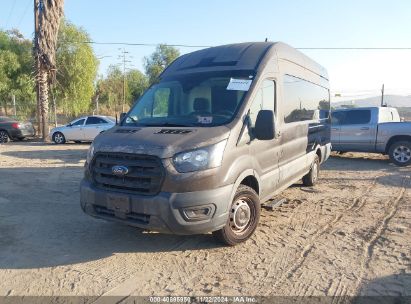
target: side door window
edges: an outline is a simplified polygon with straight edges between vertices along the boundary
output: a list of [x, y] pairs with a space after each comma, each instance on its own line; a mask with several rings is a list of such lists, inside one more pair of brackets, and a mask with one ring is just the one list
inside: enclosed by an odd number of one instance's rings
[[81, 119], [71, 124], [73, 126], [77, 126], [78, 127], [83, 125], [85, 120], [86, 119]]
[[89, 117], [87, 120], [86, 125], [91, 125], [102, 124], [107, 123], [106, 121], [98, 117]]
[[264, 80], [261, 86], [257, 92], [255, 97], [250, 107], [250, 115], [249, 113], [250, 121], [250, 127], [254, 128], [257, 117], [259, 110], [270, 110], [275, 112], [275, 82], [272, 80]]
[[331, 118], [331, 122], [333, 126], [339, 126], [341, 125], [343, 121], [345, 116], [345, 112], [343, 111], [339, 112], [332, 112]]
[[371, 120], [371, 111], [369, 110], [352, 110], [350, 111], [346, 111], [345, 114], [344, 120], [342, 121], [342, 125], [354, 125], [369, 124]]

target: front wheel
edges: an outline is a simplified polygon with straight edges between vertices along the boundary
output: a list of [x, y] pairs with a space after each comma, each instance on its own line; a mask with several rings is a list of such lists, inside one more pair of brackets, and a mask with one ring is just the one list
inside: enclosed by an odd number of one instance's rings
[[214, 237], [225, 244], [231, 246], [238, 244], [247, 240], [254, 232], [258, 224], [261, 210], [259, 196], [252, 188], [245, 185], [240, 185], [236, 192], [236, 193], [230, 207], [229, 213], [229, 217], [225, 226], [220, 230], [213, 232]]
[[398, 166], [406, 166], [411, 164], [411, 142], [407, 141], [401, 141], [393, 143], [390, 147], [389, 152], [389, 156], [391, 161]]
[[315, 157], [310, 170], [303, 178], [303, 185], [308, 186], [314, 186], [318, 180], [320, 167], [320, 161], [318, 155], [315, 155]]
[[55, 133], [54, 133], [52, 137], [53, 141], [57, 144], [64, 144], [66, 141], [64, 136], [61, 132], [57, 132]]

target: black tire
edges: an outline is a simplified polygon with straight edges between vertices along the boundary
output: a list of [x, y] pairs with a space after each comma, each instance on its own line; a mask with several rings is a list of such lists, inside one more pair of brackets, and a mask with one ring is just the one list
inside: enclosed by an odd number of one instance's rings
[[409, 141], [397, 141], [399, 142], [395, 142], [390, 146], [389, 151], [389, 155], [390, 159], [395, 165], [400, 166], [407, 166], [411, 164], [411, 142]]
[[261, 212], [260, 201], [258, 195], [251, 187], [244, 185], [240, 185], [237, 190], [230, 207], [229, 216], [226, 225], [220, 230], [213, 232], [213, 236], [219, 241], [229, 246], [233, 246], [243, 242], [250, 238], [254, 232], [258, 224]]
[[55, 132], [52, 137], [52, 140], [57, 144], [64, 144], [66, 142], [65, 137], [63, 134], [64, 133], [59, 132]]
[[310, 169], [310, 171], [304, 176], [302, 180], [304, 186], [313, 186], [317, 183], [319, 175], [320, 167], [320, 161], [318, 155], [315, 155], [315, 157]]
[[7, 131], [3, 130], [0, 130], [0, 143], [7, 143], [10, 139], [9, 135], [8, 135]]

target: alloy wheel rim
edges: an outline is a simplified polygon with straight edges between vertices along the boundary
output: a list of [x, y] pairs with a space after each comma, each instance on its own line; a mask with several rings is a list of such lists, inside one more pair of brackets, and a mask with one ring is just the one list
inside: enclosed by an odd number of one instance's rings
[[55, 140], [57, 143], [61, 143], [63, 138], [60, 134], [56, 134], [55, 136]]
[[411, 151], [408, 147], [404, 146], [401, 145], [394, 149], [393, 154], [394, 159], [399, 162], [401, 163], [405, 163], [411, 160]]
[[5, 133], [7, 132], [1, 131], [0, 134], [0, 142], [6, 142], [8, 137], [9, 136]]

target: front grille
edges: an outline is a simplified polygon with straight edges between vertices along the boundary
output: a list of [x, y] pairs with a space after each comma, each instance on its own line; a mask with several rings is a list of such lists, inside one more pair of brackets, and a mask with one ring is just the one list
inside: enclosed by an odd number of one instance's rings
[[[161, 161], [158, 157], [146, 155], [139, 155], [123, 153], [97, 153], [92, 163], [92, 172], [93, 180], [97, 187], [102, 188], [145, 195], [155, 195], [160, 191], [164, 176], [164, 171]], [[128, 173], [124, 176], [117, 176], [112, 173], [112, 166], [126, 166], [128, 169]]]
[[[148, 224], [150, 220], [150, 215], [143, 214], [131, 212], [125, 215], [125, 219], [134, 222], [142, 224]], [[115, 211], [101, 206], [94, 206], [94, 211], [98, 214], [103, 217], [111, 218], [115, 218]]]

